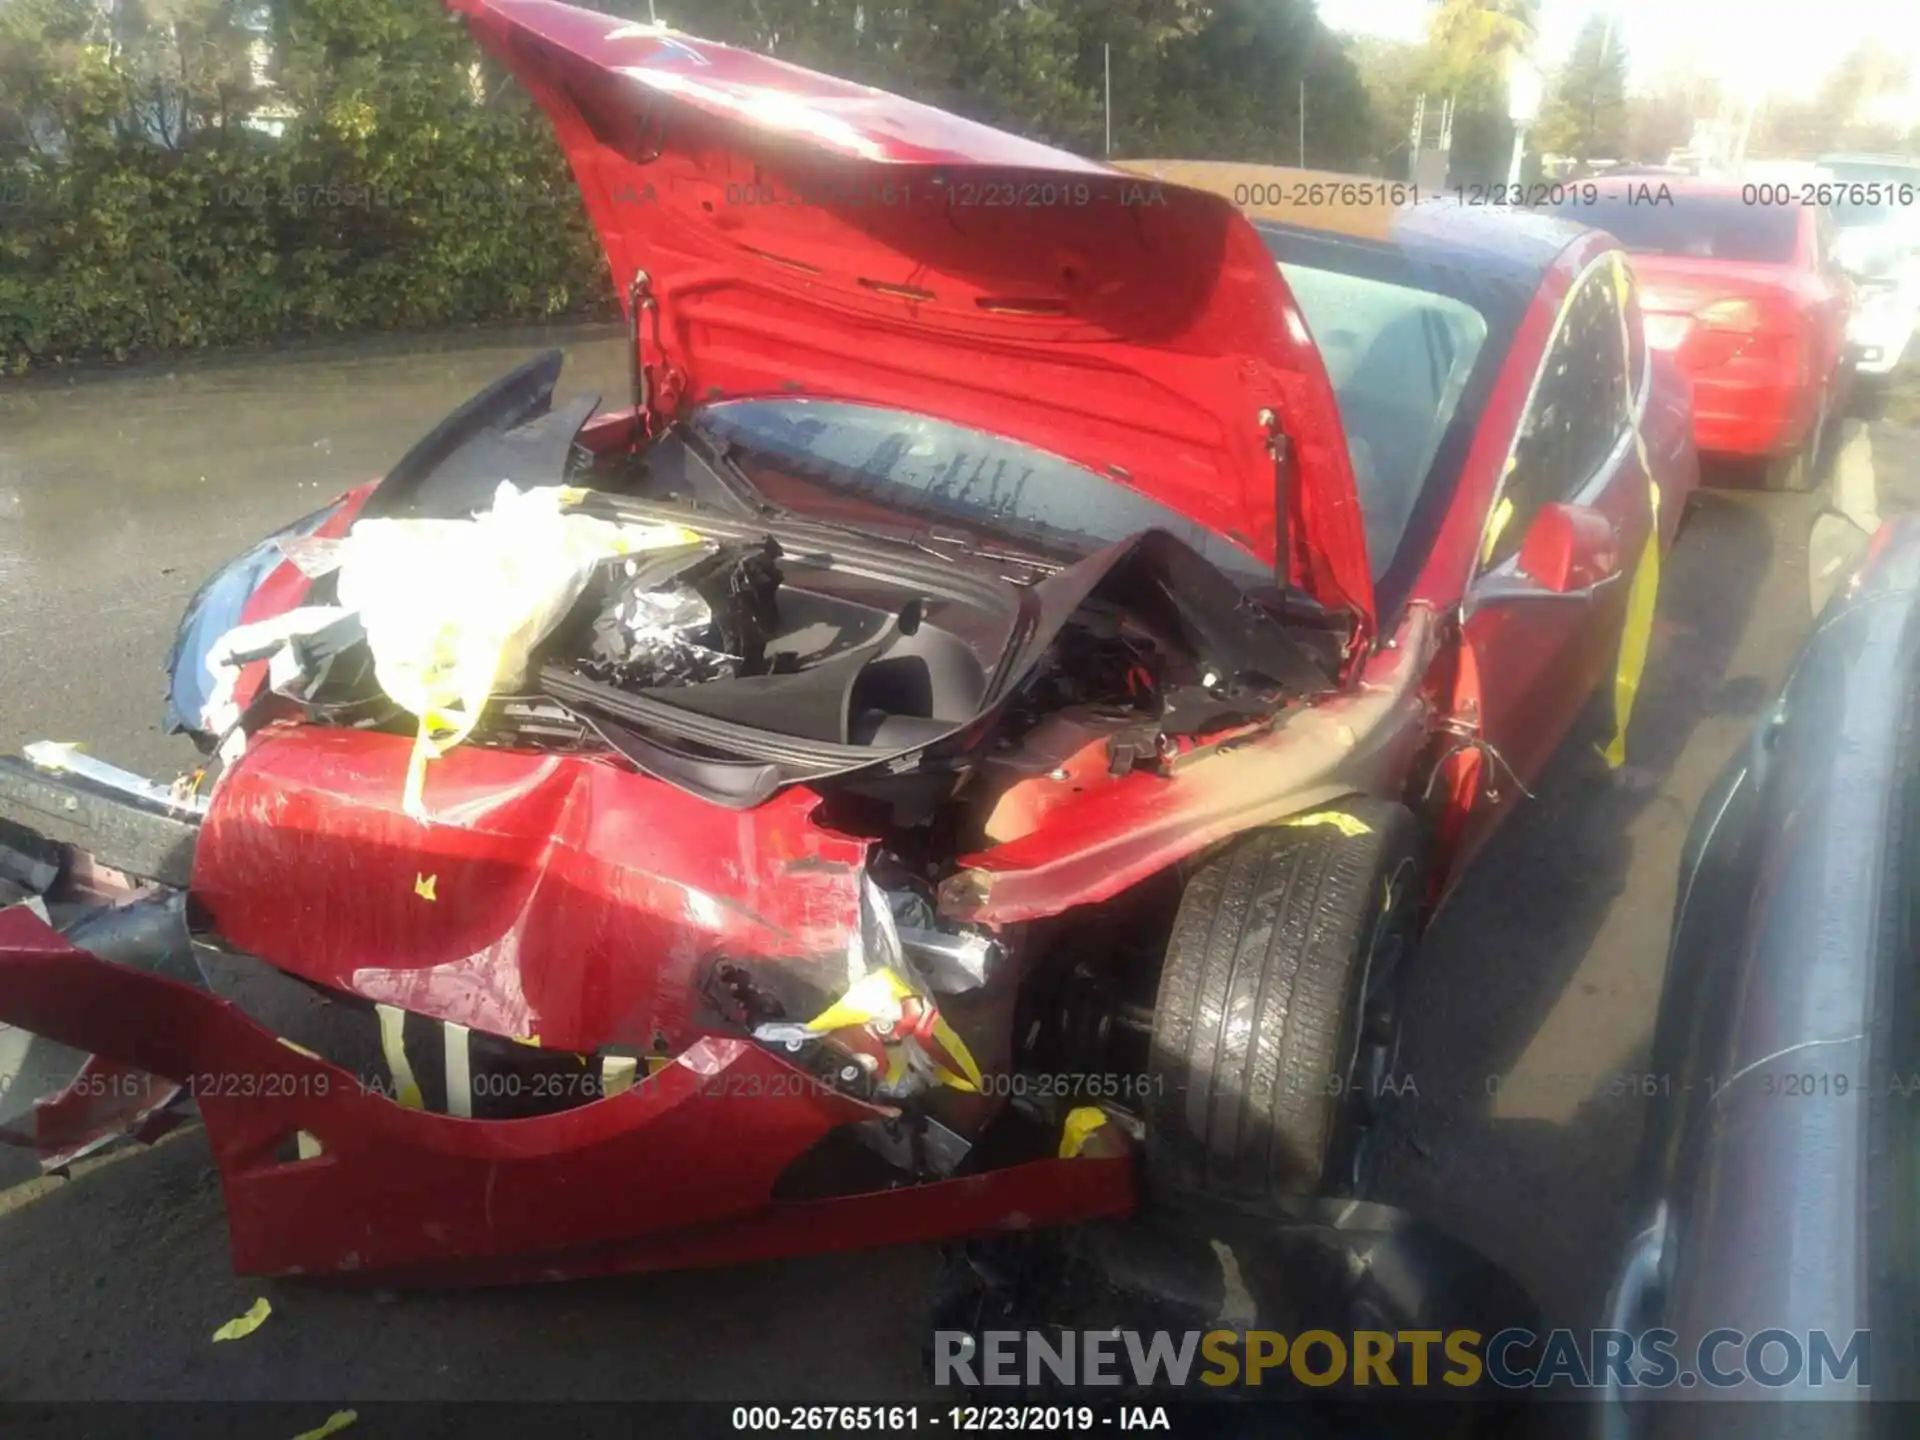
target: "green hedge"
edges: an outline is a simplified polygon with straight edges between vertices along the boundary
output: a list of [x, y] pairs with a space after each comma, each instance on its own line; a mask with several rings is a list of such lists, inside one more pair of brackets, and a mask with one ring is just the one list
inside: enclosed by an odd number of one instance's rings
[[[274, 92], [301, 100], [278, 139], [237, 123], [205, 124], [206, 95], [197, 127], [171, 143], [129, 123], [128, 83], [89, 84], [107, 62], [104, 46], [62, 46], [43, 22], [73, 10], [73, 0], [14, 0], [40, 11], [39, 75], [16, 81], [41, 103], [34, 146], [16, 123], [11, 157], [0, 151], [0, 373], [18, 374], [58, 364], [262, 342], [287, 336], [605, 312], [613, 303], [605, 267], [566, 165], [541, 115], [495, 70], [474, 71], [477, 52], [462, 30], [428, 2], [305, 0], [280, 17], [284, 81]], [[240, 102], [259, 114], [258, 93]]]
[[611, 302], [604, 263], [583, 219], [569, 176], [528, 162], [525, 145], [491, 142], [484, 135], [456, 148], [445, 166], [367, 181], [299, 145], [190, 153], [134, 152], [110, 167], [65, 167], [15, 209], [0, 243], [0, 368], [11, 373], [67, 362], [250, 343], [289, 335], [551, 316], [586, 311]]
[[[71, 363], [262, 342], [292, 335], [604, 313], [615, 308], [605, 266], [544, 116], [436, 0], [168, 0], [166, 7], [90, 0], [0, 0], [0, 376]], [[1300, 0], [704, 0], [672, 17], [702, 33], [909, 93], [984, 120], [1095, 154], [1103, 141], [1102, 91], [1111, 47], [1117, 152], [1291, 162], [1296, 158], [1299, 85], [1309, 88], [1309, 164], [1363, 167], [1372, 114], [1352, 61]], [[284, 116], [284, 134], [270, 138], [242, 121]], [[645, 15], [647, 0], [615, 0], [598, 8]]]

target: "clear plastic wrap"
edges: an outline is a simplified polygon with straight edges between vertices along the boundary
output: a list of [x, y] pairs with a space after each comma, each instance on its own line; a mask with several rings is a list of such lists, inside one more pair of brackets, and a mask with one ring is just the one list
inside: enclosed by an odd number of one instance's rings
[[576, 663], [583, 674], [634, 690], [696, 684], [766, 672], [766, 641], [777, 623], [778, 547], [771, 541], [759, 546], [706, 546], [687, 556], [625, 559], [608, 565], [606, 596], [592, 628], [590, 645]]

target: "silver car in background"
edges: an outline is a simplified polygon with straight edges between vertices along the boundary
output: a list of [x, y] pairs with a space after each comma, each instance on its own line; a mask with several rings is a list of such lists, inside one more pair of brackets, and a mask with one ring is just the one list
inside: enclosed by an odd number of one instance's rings
[[1894, 156], [1829, 155], [1819, 161], [1838, 189], [1832, 209], [1837, 228], [1835, 256], [1857, 283], [1856, 306], [1848, 337], [1857, 376], [1886, 377], [1902, 364], [1920, 317], [1920, 160]]

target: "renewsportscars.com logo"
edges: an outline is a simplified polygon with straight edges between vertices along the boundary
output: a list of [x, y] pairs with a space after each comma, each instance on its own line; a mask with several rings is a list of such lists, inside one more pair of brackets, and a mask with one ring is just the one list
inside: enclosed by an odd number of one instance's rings
[[1713, 1330], [1685, 1349], [1675, 1331], [1553, 1330], [1544, 1334], [1513, 1327], [1487, 1336], [1472, 1330], [1353, 1331], [1308, 1330], [1292, 1336], [1276, 1331], [1038, 1331], [934, 1332], [933, 1368], [935, 1385], [980, 1388], [1052, 1385], [1160, 1388], [1278, 1386], [1396, 1388], [1592, 1389], [1611, 1385], [1633, 1390], [1844, 1385], [1865, 1389], [1871, 1385], [1870, 1333]]

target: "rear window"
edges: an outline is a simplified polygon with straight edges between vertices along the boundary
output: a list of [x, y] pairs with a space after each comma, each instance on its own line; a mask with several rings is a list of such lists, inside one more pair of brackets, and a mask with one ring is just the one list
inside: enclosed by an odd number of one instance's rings
[[1548, 208], [1564, 217], [1603, 230], [1617, 237], [1629, 251], [1662, 255], [1763, 263], [1790, 263], [1794, 257], [1799, 221], [1798, 206], [1746, 204], [1739, 194], [1711, 195], [1680, 193], [1659, 204], [1645, 198], [1630, 202], [1626, 194], [1604, 194], [1591, 204], [1572, 199]]

